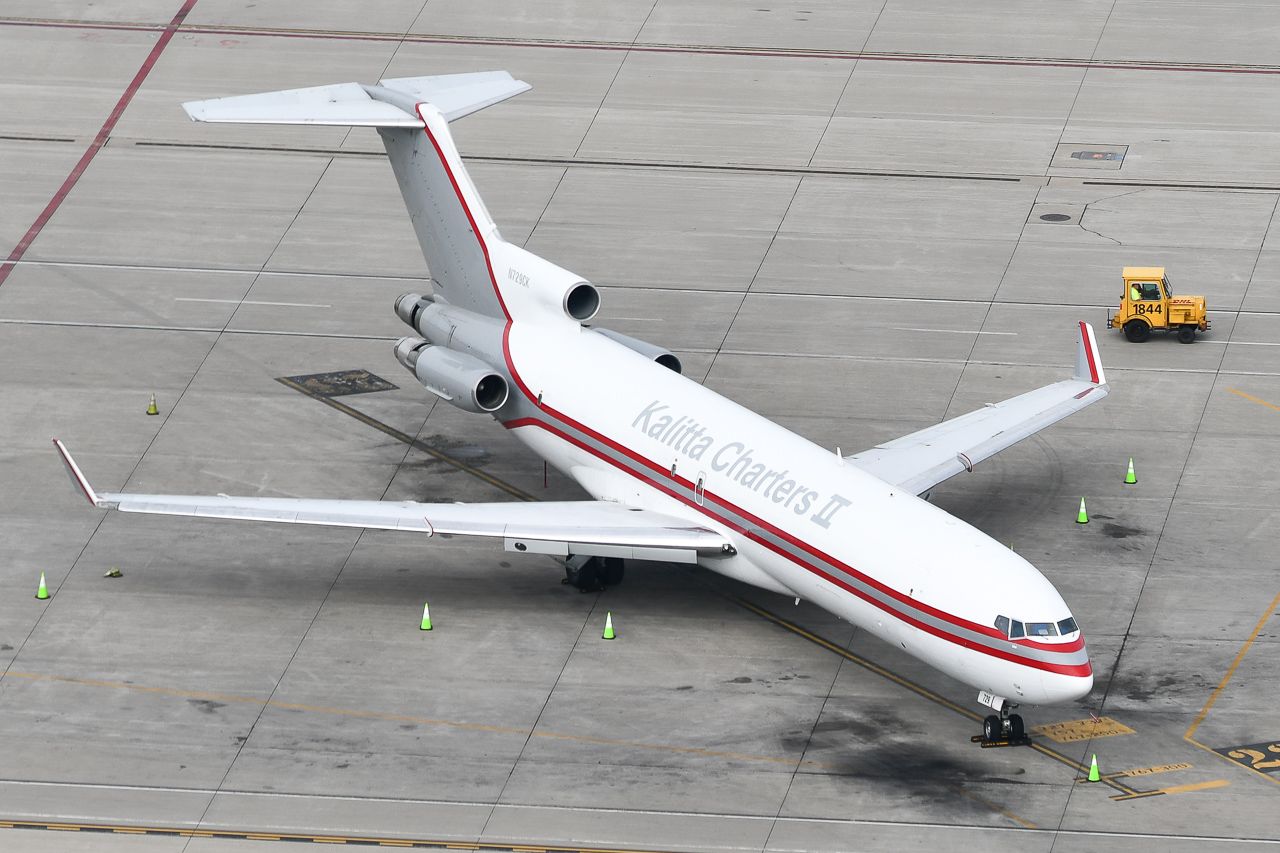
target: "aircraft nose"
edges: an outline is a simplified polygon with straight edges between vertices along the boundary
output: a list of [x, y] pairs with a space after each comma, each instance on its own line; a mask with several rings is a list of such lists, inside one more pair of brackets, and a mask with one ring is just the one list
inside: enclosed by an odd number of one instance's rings
[[1082, 675], [1072, 675], [1053, 673], [1045, 673], [1042, 677], [1042, 686], [1045, 694], [1046, 704], [1069, 703], [1083, 698], [1089, 694], [1094, 684], [1094, 676], [1090, 667], [1089, 673]]

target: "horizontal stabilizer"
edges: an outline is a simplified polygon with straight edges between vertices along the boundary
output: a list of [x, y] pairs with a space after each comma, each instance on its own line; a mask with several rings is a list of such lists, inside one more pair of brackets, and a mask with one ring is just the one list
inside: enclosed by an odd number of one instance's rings
[[323, 86], [188, 102], [183, 104], [184, 109], [193, 121], [277, 124], [391, 127], [422, 127], [422, 121], [397, 107], [371, 98], [363, 86], [357, 83], [343, 83]]
[[430, 103], [449, 121], [465, 116], [530, 89], [529, 84], [513, 79], [506, 71], [495, 71], [383, 80], [381, 86], [368, 86], [352, 82], [183, 103], [184, 109], [193, 121], [276, 124], [423, 128], [423, 120], [411, 111], [411, 105], [397, 106], [407, 94], [415, 103]]
[[450, 122], [515, 96], [531, 89], [530, 83], [513, 79], [506, 70], [473, 73], [388, 79], [381, 80], [382, 87], [410, 95], [417, 101], [431, 103]]

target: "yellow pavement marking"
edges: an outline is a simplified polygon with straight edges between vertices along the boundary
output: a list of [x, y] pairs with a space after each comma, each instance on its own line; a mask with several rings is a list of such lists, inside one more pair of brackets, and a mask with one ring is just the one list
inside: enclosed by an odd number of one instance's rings
[[1151, 791], [1137, 791], [1126, 794], [1112, 795], [1110, 799], [1117, 802], [1159, 796], [1163, 795], [1165, 791], [1157, 790]]
[[1190, 739], [1206, 717], [1221, 693], [1233, 676], [1240, 663], [1280, 604], [1280, 593], [1276, 594], [1251, 633], [1236, 655], [1222, 679], [1184, 735], [1184, 739]]
[[936, 693], [912, 682], [880, 666], [798, 626], [742, 598], [732, 597], [734, 601], [746, 609], [777, 625], [841, 656], [908, 690], [964, 716], [979, 723], [983, 718], [980, 714], [956, 704]]
[[1239, 665], [1267, 623], [1276, 613], [1277, 608], [1280, 604], [1280, 593], [1277, 593], [1263, 613], [1250, 635], [1237, 653], [1224, 676], [1184, 735], [1185, 741], [1238, 767], [1242, 767], [1280, 786], [1280, 778], [1262, 772], [1252, 767], [1237, 762], [1196, 740], [1193, 736], [1233, 676]]
[[1269, 402], [1234, 388], [1227, 388], [1226, 390], [1231, 393], [1250, 401], [1274, 410], [1280, 412], [1280, 405], [1273, 404]]
[[1152, 766], [1154, 767], [1138, 768], [1122, 771], [1108, 775], [1112, 777], [1123, 777], [1127, 778], [1148, 776], [1163, 773], [1191, 769], [1194, 765], [1184, 762]]
[[[730, 599], [757, 615], [878, 675], [939, 705], [954, 711], [975, 721], [983, 719], [977, 713], [957, 705], [949, 700], [827, 640], [740, 597], [734, 596]], [[967, 798], [979, 803], [989, 809], [1028, 829], [1038, 829], [1037, 825], [1004, 808], [999, 805], [960, 787], [952, 787], [954, 791]]]
[[1224, 779], [1220, 779], [1210, 781], [1180, 785], [1160, 789], [1159, 792], [1165, 794], [1173, 794], [1221, 788], [1231, 785], [1229, 781]]
[[1100, 717], [1087, 719], [1045, 724], [1032, 727], [1033, 731], [1059, 743], [1070, 743], [1120, 735], [1135, 733], [1133, 729], [1110, 717]]
[[274, 833], [237, 829], [197, 829], [175, 826], [144, 826], [95, 823], [73, 824], [16, 820], [0, 820], [0, 828], [75, 831], [94, 833], [152, 834], [187, 838], [202, 837], [244, 840], [285, 841], [393, 847], [441, 848], [476, 851], [504, 851], [517, 850], [526, 853], [657, 853], [654, 849], [620, 848], [600, 848], [580, 846], [538, 846], [491, 842], [466, 842], [419, 838], [396, 838], [358, 835], [312, 835], [304, 833]]

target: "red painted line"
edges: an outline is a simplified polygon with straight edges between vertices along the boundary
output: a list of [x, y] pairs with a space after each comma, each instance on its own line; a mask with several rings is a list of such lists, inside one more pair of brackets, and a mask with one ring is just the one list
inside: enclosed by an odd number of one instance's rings
[[164, 30], [135, 75], [128, 85], [87, 149], [42, 211], [0, 267], [0, 287], [4, 284], [10, 274], [74, 187], [98, 152], [103, 147], [123, 113], [171, 40], [198, 0], [186, 0]]
[[[1186, 64], [1171, 62], [1102, 62], [1080, 59], [1040, 59], [1027, 57], [937, 56], [909, 54], [862, 53], [854, 51], [818, 51], [648, 44], [572, 42], [373, 33], [233, 28], [194, 25], [182, 28], [183, 33], [272, 38], [485, 46], [593, 51], [805, 59], [928, 64], [1060, 68], [1098, 70], [1265, 75], [1280, 75], [1280, 66], [1225, 66]], [[158, 25], [101, 23], [97, 22], [0, 20], [0, 26], [95, 29], [123, 31], [162, 31]]]

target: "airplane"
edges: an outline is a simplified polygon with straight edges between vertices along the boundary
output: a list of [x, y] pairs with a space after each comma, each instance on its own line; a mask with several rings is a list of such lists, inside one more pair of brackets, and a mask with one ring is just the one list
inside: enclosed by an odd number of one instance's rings
[[1059, 592], [1027, 559], [920, 497], [938, 484], [1107, 396], [1108, 388], [1092, 328], [1080, 321], [1073, 376], [849, 456], [825, 449], [683, 376], [679, 358], [669, 350], [589, 323], [600, 308], [600, 292], [589, 281], [502, 238], [455, 148], [448, 123], [532, 88], [503, 70], [340, 84], [192, 102], [182, 106], [195, 121], [374, 127], [384, 145], [433, 280], [433, 295], [402, 294], [394, 312], [416, 332], [395, 342], [393, 355], [429, 392], [463, 410], [495, 419], [543, 459], [580, 485], [591, 501], [467, 504], [113, 493], [95, 491], [61, 441], [53, 440], [73, 483], [94, 507], [141, 513], [395, 530], [501, 540], [506, 551], [551, 555], [563, 562], [568, 580], [585, 590], [621, 582], [626, 559], [696, 564], [738, 581], [797, 599], [808, 600], [979, 691], [978, 701], [989, 708], [980, 738], [987, 744], [1025, 742], [1025, 724], [1014, 707], [1070, 702], [1089, 694], [1094, 678], [1083, 634]]

